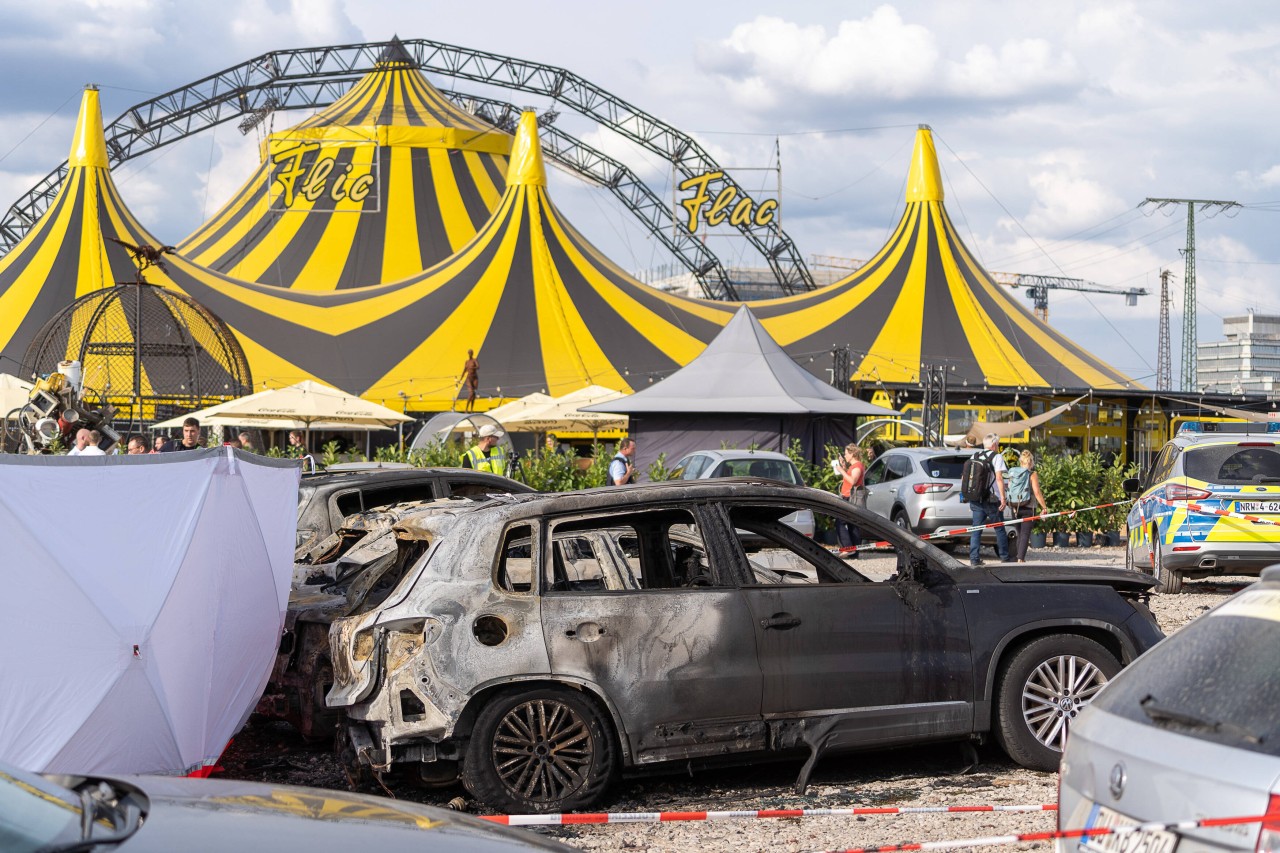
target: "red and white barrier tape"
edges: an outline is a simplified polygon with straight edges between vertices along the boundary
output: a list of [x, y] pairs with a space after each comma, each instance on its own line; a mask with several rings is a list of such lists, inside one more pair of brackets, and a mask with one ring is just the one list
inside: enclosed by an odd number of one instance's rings
[[1156, 502], [1175, 508], [1184, 508], [1191, 512], [1200, 514], [1241, 519], [1259, 524], [1274, 525], [1280, 525], [1280, 519], [1257, 516], [1209, 507], [1192, 502], [1172, 501], [1162, 498], [1155, 498]]
[[1057, 811], [1057, 804], [1004, 806], [998, 805], [920, 807], [878, 807], [710, 811], [669, 811], [665, 812], [508, 815], [479, 816], [485, 820], [511, 826], [533, 826], [618, 823], [651, 823], [737, 819], [788, 818], [826, 816], [851, 816], [985, 812], [1032, 812]]
[[1258, 823], [1269, 818], [1265, 816], [1244, 816], [1242, 817], [1214, 818], [1163, 823], [1151, 822], [1128, 826], [1073, 829], [988, 837], [842, 849], [837, 851], [824, 851], [824, 853], [893, 853], [897, 851], [917, 851], [951, 849], [1075, 838], [1086, 838], [1109, 835], [1123, 835], [1138, 832], [1187, 830], [1196, 828]]
[[[1063, 516], [1071, 517], [1077, 514], [1110, 507], [1121, 506], [1132, 503], [1133, 498], [1121, 501], [1113, 502], [1070, 510], [1044, 513], [1037, 515], [974, 526], [962, 528], [950, 528], [919, 537], [924, 540], [941, 539], [955, 536], [971, 534], [972, 532], [1011, 526], [1044, 519]], [[857, 546], [857, 550], [864, 550], [893, 547], [887, 540], [878, 542], [866, 543]]]

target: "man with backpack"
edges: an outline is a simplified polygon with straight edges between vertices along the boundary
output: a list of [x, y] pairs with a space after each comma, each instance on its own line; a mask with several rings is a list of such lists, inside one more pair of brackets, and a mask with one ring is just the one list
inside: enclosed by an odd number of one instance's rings
[[[993, 433], [985, 436], [983, 442], [984, 449], [973, 455], [963, 466], [961, 478], [961, 497], [971, 506], [973, 527], [1002, 521], [1006, 500], [1003, 474], [1008, 469], [999, 450], [999, 436]], [[1001, 562], [1010, 562], [1007, 530], [1002, 526], [995, 528], [997, 552]], [[982, 566], [981, 551], [981, 530], [975, 530], [970, 535], [970, 563], [974, 566]]]

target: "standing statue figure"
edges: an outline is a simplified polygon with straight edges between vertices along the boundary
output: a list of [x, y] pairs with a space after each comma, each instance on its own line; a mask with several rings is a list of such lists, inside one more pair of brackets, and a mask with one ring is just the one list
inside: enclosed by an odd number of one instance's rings
[[473, 350], [468, 349], [461, 378], [467, 389], [467, 397], [464, 411], [473, 412], [479, 382], [478, 375], [478, 362], [474, 355]]

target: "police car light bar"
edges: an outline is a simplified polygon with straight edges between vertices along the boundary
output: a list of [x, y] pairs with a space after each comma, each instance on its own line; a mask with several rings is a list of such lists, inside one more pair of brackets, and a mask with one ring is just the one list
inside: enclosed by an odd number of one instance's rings
[[1254, 422], [1185, 421], [1180, 426], [1177, 434], [1196, 433], [1261, 434], [1268, 433], [1280, 433], [1280, 421], [1269, 421], [1265, 423]]

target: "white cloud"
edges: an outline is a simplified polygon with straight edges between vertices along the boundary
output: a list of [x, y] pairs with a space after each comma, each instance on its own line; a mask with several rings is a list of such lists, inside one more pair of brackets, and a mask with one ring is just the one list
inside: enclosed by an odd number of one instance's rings
[[955, 98], [973, 101], [1014, 98], [1052, 88], [1068, 88], [1081, 85], [1084, 78], [1073, 57], [1042, 38], [1012, 38], [996, 46], [981, 43], [970, 46], [963, 55], [949, 56], [939, 44], [966, 43], [945, 33], [936, 34], [924, 25], [907, 22], [894, 7], [883, 4], [863, 19], [840, 21], [832, 35], [823, 25], [801, 25], [774, 16], [761, 16], [733, 28], [728, 37], [715, 44], [701, 46], [697, 56], [703, 68], [721, 77], [735, 102], [759, 111], [774, 108], [795, 97], [853, 102], [883, 101], [887, 102]]

